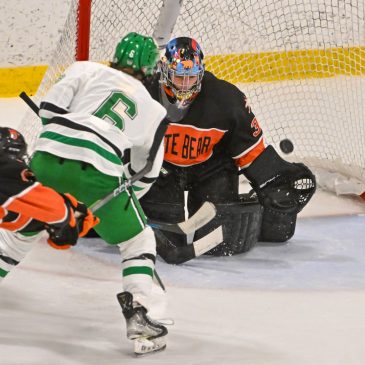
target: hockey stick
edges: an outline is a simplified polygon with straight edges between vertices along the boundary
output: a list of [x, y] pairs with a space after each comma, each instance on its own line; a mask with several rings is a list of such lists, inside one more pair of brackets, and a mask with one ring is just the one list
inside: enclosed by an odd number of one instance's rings
[[39, 113], [39, 108], [27, 94], [24, 91], [20, 93], [19, 96], [33, 111], [34, 113], [38, 115]]
[[197, 212], [187, 220], [179, 223], [167, 223], [151, 219], [147, 220], [148, 225], [153, 228], [176, 233], [189, 235], [193, 233], [197, 230], [205, 225], [209, 222], [216, 216], [217, 210], [214, 204], [209, 202], [204, 202]]
[[159, 49], [163, 49], [168, 41], [169, 41], [176, 23], [177, 18], [179, 15], [183, 0], [164, 0], [163, 5], [161, 6], [159, 15], [156, 23], [154, 28], [153, 37], [156, 41], [159, 47]]
[[212, 249], [218, 245], [223, 242], [223, 232], [221, 225], [205, 236], [198, 240], [190, 244], [183, 246], [175, 246], [163, 233], [158, 230], [154, 230], [157, 238], [157, 242], [158, 254], [162, 257], [165, 262], [171, 264], [180, 264], [190, 260], [199, 256], [203, 254]]
[[[156, 220], [151, 219], [147, 218], [147, 224], [155, 229], [182, 234], [188, 235], [193, 233], [204, 226], [212, 220], [217, 214], [232, 213], [242, 212], [242, 207], [238, 204], [234, 203], [230, 204], [215, 204], [205, 201], [196, 213], [187, 220], [179, 223], [168, 223]], [[256, 212], [257, 210], [257, 204], [254, 202], [246, 202], [244, 210], [245, 213]]]
[[[214, 218], [216, 214], [216, 210], [213, 204], [206, 202], [202, 206], [195, 214], [186, 221], [174, 224], [150, 220], [146, 223], [154, 228], [181, 234], [191, 234]], [[166, 119], [165, 121], [161, 123], [156, 132], [153, 143], [150, 150], [145, 167], [131, 177], [131, 178], [91, 206], [90, 209], [94, 212], [106, 204], [115, 197], [117, 196], [133, 185], [136, 181], [140, 180], [143, 176], [151, 170], [155, 156], [162, 140], [167, 127]], [[23, 91], [19, 96], [38, 116], [39, 113], [39, 108], [27, 94]]]

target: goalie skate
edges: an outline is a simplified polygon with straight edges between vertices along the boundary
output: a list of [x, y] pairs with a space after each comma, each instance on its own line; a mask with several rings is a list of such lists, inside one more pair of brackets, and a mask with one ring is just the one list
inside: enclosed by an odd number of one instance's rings
[[117, 294], [118, 301], [122, 308], [123, 314], [126, 320], [127, 328], [127, 338], [134, 341], [134, 351], [137, 356], [145, 355], [150, 353], [162, 351], [166, 348], [166, 336], [168, 332], [165, 326], [153, 320], [147, 316], [147, 310], [137, 302], [133, 302], [133, 297], [131, 293], [127, 292], [124, 292]]

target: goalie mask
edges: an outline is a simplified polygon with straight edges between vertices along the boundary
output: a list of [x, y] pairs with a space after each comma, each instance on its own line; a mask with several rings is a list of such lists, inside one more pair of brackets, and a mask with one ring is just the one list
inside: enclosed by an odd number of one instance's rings
[[5, 155], [12, 159], [18, 159], [23, 160], [26, 156], [27, 150], [27, 146], [24, 137], [19, 132], [14, 129], [4, 127], [0, 127], [0, 155]]
[[111, 66], [115, 68], [131, 68], [136, 74], [141, 72], [143, 76], [149, 76], [153, 74], [159, 55], [158, 48], [153, 38], [144, 36], [134, 32], [131, 32], [124, 37], [118, 44], [116, 48]]
[[166, 45], [165, 55], [162, 59], [161, 66], [161, 82], [165, 92], [170, 102], [175, 104], [179, 108], [184, 108], [192, 102], [201, 90], [201, 84], [204, 72], [203, 53], [199, 45], [194, 39], [186, 37], [180, 37], [172, 40]]

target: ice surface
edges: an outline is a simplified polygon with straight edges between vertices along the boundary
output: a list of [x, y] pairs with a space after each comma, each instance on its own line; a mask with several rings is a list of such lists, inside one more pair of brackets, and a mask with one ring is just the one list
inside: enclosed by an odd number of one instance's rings
[[[0, 365], [113, 365], [138, 363], [162, 365], [189, 364], [229, 365], [233, 364], [322, 365], [364, 364], [365, 300], [365, 209], [358, 199], [339, 198], [319, 191], [311, 204], [301, 215], [294, 238], [286, 244], [259, 244], [248, 254], [218, 258], [205, 256], [180, 266], [170, 266], [159, 260], [156, 267], [167, 288], [167, 296], [155, 287], [153, 309], [156, 315], [174, 319], [176, 325], [170, 326], [167, 351], [137, 360], [132, 355], [133, 346], [125, 337], [125, 327], [121, 311], [115, 296], [121, 289], [120, 259], [115, 248], [108, 246], [98, 239], [84, 239], [74, 248], [64, 252], [55, 250], [45, 245], [36, 245], [26, 258], [0, 285]], [[12, 114], [16, 123], [15, 101], [1, 101], [1, 120], [12, 123]]]

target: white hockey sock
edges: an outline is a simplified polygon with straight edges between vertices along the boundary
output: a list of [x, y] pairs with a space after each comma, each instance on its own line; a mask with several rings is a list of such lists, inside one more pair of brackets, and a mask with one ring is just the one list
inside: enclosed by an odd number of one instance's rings
[[156, 253], [154, 234], [150, 227], [146, 227], [142, 232], [135, 237], [118, 245], [122, 256], [122, 265], [123, 285], [124, 291], [130, 292], [135, 300], [148, 309], [148, 299], [151, 295], [153, 275], [154, 275], [154, 261]]

